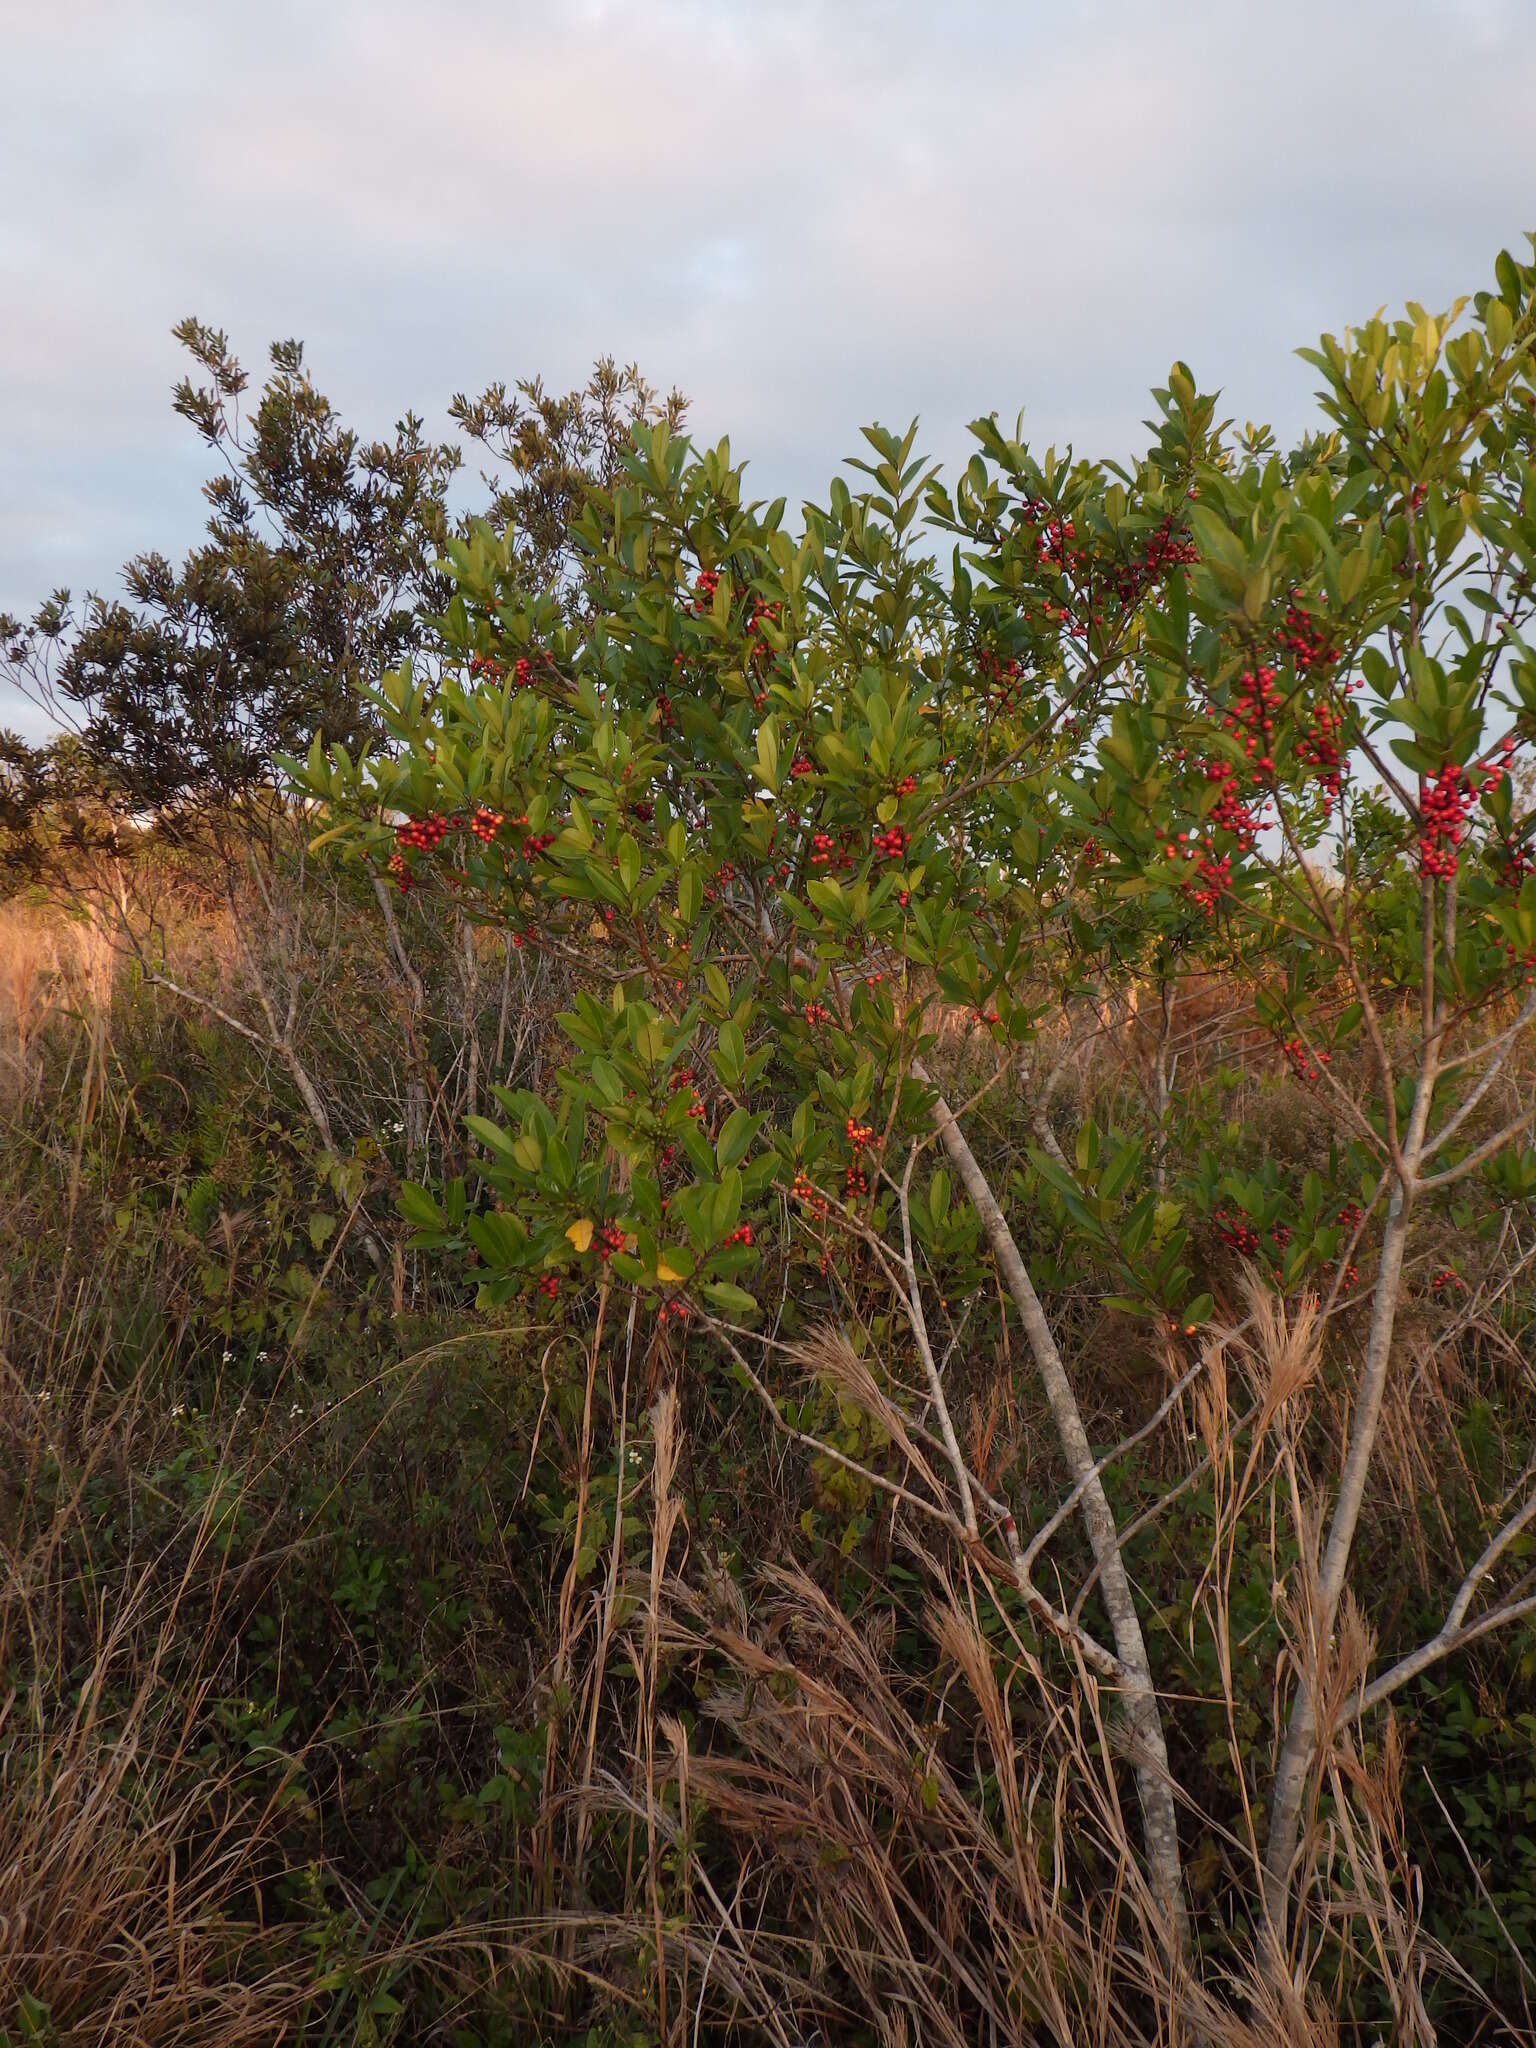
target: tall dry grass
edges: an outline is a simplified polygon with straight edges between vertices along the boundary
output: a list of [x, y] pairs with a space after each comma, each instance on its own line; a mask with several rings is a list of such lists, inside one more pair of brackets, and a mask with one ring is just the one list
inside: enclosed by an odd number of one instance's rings
[[207, 1715], [231, 1637], [230, 1612], [243, 1595], [228, 1571], [225, 1536], [240, 1484], [233, 1467], [215, 1475], [202, 1511], [169, 1543], [128, 1549], [121, 1569], [100, 1570], [91, 1526], [98, 1479], [116, 1467], [150, 1471], [166, 1452], [167, 1422], [152, 1358], [122, 1386], [115, 1384], [89, 1301], [79, 1297], [51, 1331], [23, 1328], [14, 1303], [0, 1311], [0, 1668], [11, 1680], [0, 1705], [0, 2027], [27, 2009], [57, 2048], [171, 2048], [171, 2044], [270, 2044], [279, 2039], [303, 1996], [302, 1958], [282, 1931], [264, 1926], [262, 1888], [276, 1870], [276, 1828], [283, 1789], [258, 1768], [206, 1760]]
[[97, 1036], [110, 1009], [121, 966], [119, 953], [102, 918], [86, 914], [64, 918], [53, 908], [34, 907], [14, 900], [0, 903], [0, 1108], [15, 1114], [31, 1101], [42, 1084], [47, 1033], [64, 1021], [79, 1021]]

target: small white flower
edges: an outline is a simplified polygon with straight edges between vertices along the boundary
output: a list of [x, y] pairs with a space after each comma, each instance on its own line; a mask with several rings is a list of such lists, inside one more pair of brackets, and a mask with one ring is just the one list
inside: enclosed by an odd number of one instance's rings
[[303, 1407], [298, 1402], [291, 1405], [289, 1413], [289, 1419], [293, 1419], [298, 1417], [302, 1417], [304, 1413]]
[[40, 1398], [43, 1403], [50, 1403], [53, 1397], [51, 1389], [45, 1387], [41, 1392]]
[[228, 1363], [233, 1361], [233, 1350], [225, 1349], [222, 1354], [222, 1363]]
[[258, 1352], [258, 1362], [265, 1362], [269, 1356], [268, 1350], [263, 1349]]
[[172, 1419], [178, 1419], [185, 1415], [185, 1404], [178, 1402], [172, 1406], [170, 1413]]

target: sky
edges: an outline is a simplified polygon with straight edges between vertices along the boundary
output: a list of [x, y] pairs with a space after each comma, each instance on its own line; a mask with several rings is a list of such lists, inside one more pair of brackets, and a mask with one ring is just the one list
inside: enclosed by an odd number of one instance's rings
[[[1536, 224], [1536, 0], [1165, 0], [1158, 7], [1111, 0], [836, 0], [824, 5], [563, 0], [454, 9], [407, 0], [0, 1], [0, 64], [7, 81], [0, 175], [0, 609], [25, 616], [54, 585], [118, 594], [122, 561], [146, 547], [177, 555], [199, 537], [205, 453], [169, 403], [181, 366], [169, 329], [188, 313], [222, 329], [253, 373], [272, 338], [302, 337], [318, 384], [364, 433], [385, 431], [409, 408], [446, 436], [449, 397], [534, 373], [566, 389], [605, 351], [688, 393], [697, 436], [729, 435], [757, 496], [820, 497], [866, 421], [922, 421], [921, 446], [963, 462], [968, 420], [993, 409], [1035, 441], [1113, 457], [1135, 448], [1151, 388], [1180, 357], [1233, 416], [1293, 433], [1310, 421], [1312, 378], [1293, 348], [1409, 298], [1437, 309], [1491, 281], [1493, 255]], [[40, 731], [30, 707], [0, 696], [0, 723]]]

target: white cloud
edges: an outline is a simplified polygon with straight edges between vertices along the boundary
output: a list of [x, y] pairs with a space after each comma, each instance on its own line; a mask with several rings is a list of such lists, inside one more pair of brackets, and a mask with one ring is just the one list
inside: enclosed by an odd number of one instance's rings
[[301, 334], [324, 387], [360, 425], [383, 425], [414, 405], [440, 426], [450, 392], [531, 371], [572, 380], [606, 348], [691, 392], [701, 433], [729, 432], [761, 491], [818, 492], [866, 418], [923, 415], [928, 443], [952, 458], [975, 411], [1025, 407], [1030, 432], [1112, 452], [1133, 442], [1151, 384], [1182, 354], [1240, 415], [1300, 421], [1309, 384], [1292, 346], [1408, 295], [1436, 303], [1478, 285], [1536, 208], [1536, 55], [1524, 0], [1298, 0], [1284, 10], [1220, 0], [1077, 4], [686, 4], [520, 4], [455, 16], [417, 0], [220, 6], [72, 4], [46, 11], [0, 0], [10, 79], [0, 252], [11, 285], [0, 343], [0, 608], [20, 609], [52, 582], [103, 583], [132, 546], [190, 541], [201, 520], [197, 448], [167, 403], [178, 365], [169, 325], [188, 311], [227, 327], [252, 370], [272, 336]]

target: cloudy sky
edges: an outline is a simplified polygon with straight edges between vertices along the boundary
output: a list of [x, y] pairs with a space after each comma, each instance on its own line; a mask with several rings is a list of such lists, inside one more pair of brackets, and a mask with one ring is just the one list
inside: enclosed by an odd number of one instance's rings
[[[925, 445], [953, 458], [975, 413], [1023, 409], [1031, 437], [1111, 454], [1133, 445], [1149, 386], [1181, 355], [1238, 417], [1300, 425], [1311, 386], [1291, 347], [1410, 296], [1435, 307], [1490, 280], [1493, 254], [1536, 223], [1536, 0], [1164, 0], [1157, 7], [1110, 0], [826, 0], [826, 5], [573, 0], [449, 9], [414, 0], [51, 0], [0, 0], [6, 109], [0, 163], [0, 609], [26, 613], [53, 584], [112, 590], [123, 558], [147, 545], [178, 552], [200, 529], [202, 454], [168, 403], [179, 366], [169, 327], [188, 312], [225, 328], [250, 368], [274, 336], [304, 337], [317, 379], [356, 425], [381, 430], [412, 406], [440, 427], [452, 392], [536, 371], [567, 384], [604, 350], [691, 394], [697, 432], [730, 434], [762, 496], [819, 494], [865, 420], [923, 418]], [[25, 710], [0, 701], [0, 720], [33, 728]]]

